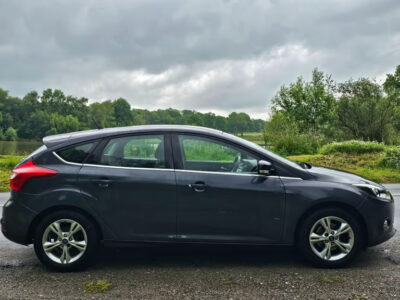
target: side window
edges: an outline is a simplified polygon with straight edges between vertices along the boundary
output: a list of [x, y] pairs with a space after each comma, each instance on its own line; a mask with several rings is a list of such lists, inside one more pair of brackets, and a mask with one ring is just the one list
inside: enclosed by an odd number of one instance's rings
[[93, 147], [98, 143], [96, 142], [89, 142], [91, 143], [80, 144], [69, 147], [61, 150], [56, 153], [63, 159], [68, 162], [81, 163], [85, 160], [87, 156], [90, 152]]
[[140, 135], [138, 136], [129, 136], [110, 139], [104, 149], [100, 159], [100, 164], [114, 166], [130, 167], [149, 168], [166, 168], [164, 148], [164, 135]]
[[215, 172], [253, 173], [257, 173], [257, 158], [254, 156], [240, 149], [219, 141], [207, 138], [196, 136], [182, 135], [178, 137], [181, 151], [183, 166], [184, 170], [210, 171]]

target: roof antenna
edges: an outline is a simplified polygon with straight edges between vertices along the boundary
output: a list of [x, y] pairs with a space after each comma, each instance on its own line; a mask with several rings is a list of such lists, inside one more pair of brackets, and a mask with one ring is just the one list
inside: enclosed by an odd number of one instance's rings
[[98, 130], [99, 129], [104, 129], [104, 127], [96, 121], [96, 120], [92, 115], [92, 119], [95, 124]]

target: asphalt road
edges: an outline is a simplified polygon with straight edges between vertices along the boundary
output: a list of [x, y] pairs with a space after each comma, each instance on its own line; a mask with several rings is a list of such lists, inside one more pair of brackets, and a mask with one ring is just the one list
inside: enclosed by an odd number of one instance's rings
[[[38, 261], [31, 246], [27, 247], [10, 243], [0, 233], [0, 299], [87, 299], [109, 298], [132, 299], [152, 298], [163, 299], [177, 298], [184, 299], [204, 298], [221, 299], [256, 299], [260, 298], [281, 299], [400, 299], [400, 238], [398, 234], [388, 242], [365, 250], [351, 266], [343, 269], [320, 269], [312, 267], [302, 261], [295, 249], [278, 247], [184, 246], [179, 247], [173, 246], [146, 247], [131, 249], [100, 249], [98, 264], [83, 272], [62, 274], [47, 271]], [[96, 294], [85, 292], [85, 283], [105, 280], [111, 284], [111, 288], [105, 292]], [[400, 201], [400, 184], [387, 186], [395, 196], [396, 201]], [[397, 204], [395, 225], [400, 231], [400, 205]], [[0, 193], [0, 207], [9, 196]]]

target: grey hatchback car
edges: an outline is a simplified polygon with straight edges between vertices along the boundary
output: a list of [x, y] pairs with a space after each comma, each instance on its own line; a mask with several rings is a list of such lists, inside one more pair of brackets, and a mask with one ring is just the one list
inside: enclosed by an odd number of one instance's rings
[[296, 245], [307, 260], [320, 266], [335, 267], [342, 266], [355, 258], [360, 249], [386, 241], [394, 235], [394, 201], [392, 195], [381, 185], [350, 173], [290, 161], [241, 138], [219, 131], [200, 127], [160, 125], [156, 126], [136, 126], [85, 131], [44, 137], [43, 146], [21, 161], [14, 169], [10, 180], [11, 196], [3, 209], [1, 230], [8, 239], [24, 245], [33, 243], [38, 258], [49, 268], [66, 271], [82, 269], [92, 262], [100, 245], [116, 246], [146, 243], [190, 243], [268, 245]]

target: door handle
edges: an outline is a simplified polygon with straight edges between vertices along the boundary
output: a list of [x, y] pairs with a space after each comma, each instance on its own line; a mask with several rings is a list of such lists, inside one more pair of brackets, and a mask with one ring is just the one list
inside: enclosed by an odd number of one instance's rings
[[203, 182], [194, 182], [196, 183], [188, 184], [188, 187], [192, 189], [196, 192], [204, 192], [206, 189], [206, 184]]
[[100, 188], [106, 188], [110, 186], [110, 184], [112, 181], [106, 178], [102, 178], [100, 179], [96, 179], [92, 181], [97, 184]]

